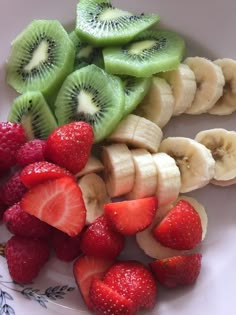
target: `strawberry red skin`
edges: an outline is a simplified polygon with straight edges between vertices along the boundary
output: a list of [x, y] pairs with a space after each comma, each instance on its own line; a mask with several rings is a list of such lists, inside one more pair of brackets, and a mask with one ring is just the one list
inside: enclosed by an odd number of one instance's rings
[[111, 288], [99, 279], [93, 279], [90, 290], [90, 297], [93, 309], [94, 309], [97, 315], [111, 314], [114, 315], [132, 315], [136, 314], [135, 307], [133, 303], [129, 300], [124, 297]]
[[47, 181], [32, 188], [25, 194], [21, 201], [21, 206], [23, 210], [30, 214], [35, 216], [41, 220], [58, 229], [72, 237], [78, 235], [82, 230], [85, 224], [86, 216], [86, 210], [81, 190], [73, 179], [69, 177], [63, 177], [61, 178]]
[[99, 258], [91, 256], [80, 256], [75, 262], [73, 268], [74, 275], [77, 285], [86, 304], [89, 309], [92, 309], [91, 300], [90, 302], [89, 292], [91, 285], [93, 279], [95, 278], [102, 279], [104, 276], [107, 270], [113, 265], [114, 261], [101, 258]]
[[111, 224], [116, 230], [122, 234], [127, 235], [132, 235], [144, 230], [146, 228], [151, 224], [155, 216], [157, 208], [157, 197], [150, 197], [141, 199], [125, 201], [110, 203], [104, 205], [104, 209], [106, 216]]
[[174, 249], [181, 250], [189, 250], [193, 248], [201, 242], [202, 236], [202, 229], [201, 220], [198, 214], [191, 204], [184, 200], [180, 200], [167, 215], [153, 230], [154, 237], [163, 245]]
[[164, 286], [171, 289], [180, 286], [189, 285], [195, 282], [199, 275], [201, 269], [201, 265], [202, 255], [200, 254], [193, 254], [189, 255], [177, 256], [155, 261], [149, 264], [152, 269], [154, 274], [159, 282]]
[[23, 145], [20, 148], [17, 153], [17, 163], [22, 167], [23, 167], [32, 163], [40, 161], [44, 161], [45, 159], [46, 140], [34, 139], [32, 140], [27, 142]]
[[21, 172], [20, 176], [21, 180], [26, 187], [30, 188], [47, 180], [59, 178], [63, 177], [68, 176], [75, 180], [74, 176], [67, 170], [59, 166], [49, 162], [43, 161], [39, 162], [37, 162], [27, 165]]
[[118, 262], [111, 267], [104, 277], [104, 281], [108, 286], [116, 291], [120, 294], [133, 302], [137, 309], [137, 310], [142, 307], [147, 308], [153, 308], [156, 302], [157, 298], [157, 287], [156, 282], [154, 277], [147, 267], [141, 263], [137, 261], [126, 261], [122, 262]]
[[111, 228], [105, 216], [106, 215], [102, 215], [93, 222], [85, 231], [82, 235], [81, 240], [81, 248], [82, 252], [86, 255], [98, 257], [108, 259], [115, 259], [120, 253], [124, 247], [125, 240], [123, 235], [111, 229]]
[[0, 176], [7, 172], [11, 167], [15, 165], [17, 161], [16, 160], [17, 152], [22, 145], [26, 142], [26, 138], [25, 133], [23, 128], [20, 124], [16, 123], [8, 122], [1, 122], [0, 125]]
[[88, 160], [94, 139], [93, 129], [88, 123], [84, 122], [73, 122], [57, 128], [50, 134], [47, 140], [46, 151], [46, 157], [51, 161], [58, 165], [67, 169], [74, 174], [75, 174], [82, 170], [86, 164]]

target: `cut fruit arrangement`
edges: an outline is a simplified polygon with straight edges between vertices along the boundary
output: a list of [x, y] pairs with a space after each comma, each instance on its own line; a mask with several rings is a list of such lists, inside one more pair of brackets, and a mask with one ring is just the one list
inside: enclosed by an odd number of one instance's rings
[[[99, 315], [107, 314], [134, 315], [141, 309], [153, 308], [157, 300], [159, 284], [169, 289], [194, 283], [200, 274], [202, 257], [197, 246], [206, 238], [208, 218], [206, 210], [197, 200], [181, 194], [201, 188], [210, 183], [221, 186], [226, 186], [236, 183], [236, 132], [218, 128], [199, 132], [194, 139], [183, 137], [170, 137], [163, 139], [162, 129], [172, 117], [185, 113], [192, 115], [206, 113], [218, 115], [228, 115], [236, 110], [235, 97], [236, 61], [227, 58], [214, 61], [201, 57], [189, 57], [184, 60], [185, 46], [184, 40], [174, 32], [153, 27], [159, 20], [159, 14], [133, 14], [114, 7], [109, 0], [81, 0], [77, 7], [76, 29], [69, 35], [58, 21], [35, 20], [13, 41], [11, 53], [7, 65], [7, 81], [20, 95], [13, 102], [7, 121], [0, 123], [0, 175], [3, 183], [0, 189], [0, 216], [8, 229], [14, 236], [6, 243], [5, 254], [10, 275], [17, 283], [29, 283], [38, 275], [49, 259], [51, 247], [58, 259], [68, 262], [74, 261], [73, 273], [82, 297], [89, 310]], [[128, 236], [135, 236], [137, 244], [150, 259], [149, 266], [135, 260], [124, 261], [119, 258]]]

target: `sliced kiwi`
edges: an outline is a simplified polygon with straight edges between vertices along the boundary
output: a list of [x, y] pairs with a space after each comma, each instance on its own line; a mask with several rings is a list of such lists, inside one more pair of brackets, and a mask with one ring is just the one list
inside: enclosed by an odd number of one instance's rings
[[67, 75], [73, 71], [73, 65], [75, 54], [75, 48], [66, 31], [58, 21], [44, 20], [35, 20], [13, 41], [10, 55], [7, 66], [7, 82], [20, 93], [37, 90], [42, 92], [44, 96], [49, 97], [57, 92], [57, 90], [64, 80]]
[[179, 35], [171, 31], [157, 29], [159, 30], [148, 30], [143, 32], [136, 37], [134, 41], [126, 45], [116, 47], [104, 48], [103, 53], [106, 72], [117, 74], [128, 75], [138, 77], [149, 77], [154, 74], [159, 72], [171, 70], [176, 68], [182, 60], [185, 50], [185, 42]]
[[75, 46], [76, 51], [74, 67], [75, 70], [79, 69], [86, 66], [90, 64], [95, 64], [101, 67], [101, 68], [105, 68], [104, 67], [103, 57], [101, 49], [95, 47], [82, 41], [80, 39], [75, 31], [74, 31], [69, 34], [69, 36]]
[[131, 113], [138, 105], [143, 99], [144, 97], [147, 93], [150, 87], [151, 83], [151, 78], [138, 78], [132, 77], [128, 76], [130, 77], [123, 77], [122, 79], [124, 83], [125, 95], [125, 101], [124, 116], [125, 116]]
[[40, 139], [46, 139], [51, 132], [57, 127], [57, 123], [44, 97], [41, 92], [37, 91], [31, 91], [23, 94], [15, 99], [12, 105], [8, 118], [8, 120], [12, 122], [16, 122], [22, 124], [26, 134], [28, 140], [31, 140], [35, 138]]
[[130, 41], [138, 34], [159, 21], [159, 15], [155, 14], [133, 14], [113, 7], [110, 0], [80, 0], [77, 7], [77, 16], [76, 31], [80, 38], [96, 46], [104, 46], [122, 44], [128, 43]]
[[58, 94], [55, 105], [55, 114], [58, 121], [59, 125], [63, 125], [72, 121], [86, 121], [92, 125], [94, 132], [95, 142], [99, 142], [111, 133], [123, 116], [124, 108], [124, 90], [122, 81], [117, 77], [107, 74], [106, 72], [95, 65], [90, 65], [74, 72], [65, 80]]

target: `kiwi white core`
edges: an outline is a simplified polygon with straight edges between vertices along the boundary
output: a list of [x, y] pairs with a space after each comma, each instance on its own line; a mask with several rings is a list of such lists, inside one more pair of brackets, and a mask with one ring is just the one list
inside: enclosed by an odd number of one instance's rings
[[24, 127], [24, 130], [28, 141], [33, 140], [34, 138], [34, 133], [32, 127], [32, 116], [30, 115], [23, 115], [21, 119], [21, 123]]
[[153, 40], [146, 40], [138, 42], [137, 42], [130, 45], [129, 50], [129, 54], [139, 54], [143, 52], [143, 51], [147, 49], [151, 49], [154, 45], [155, 47], [156, 42]]
[[89, 94], [88, 92], [82, 91], [81, 91], [78, 96], [77, 101], [78, 99], [78, 107], [77, 111], [87, 113], [93, 115], [99, 111], [99, 110], [94, 104], [92, 98], [93, 100], [93, 95]]
[[35, 68], [41, 63], [47, 61], [48, 57], [48, 51], [49, 45], [47, 41], [43, 40], [39, 45], [34, 51], [32, 57], [30, 61], [24, 68], [24, 70], [29, 71], [30, 71]]
[[130, 16], [132, 15], [128, 12], [125, 12], [121, 10], [114, 8], [116, 9], [109, 8], [108, 9], [101, 13], [101, 15], [99, 17], [100, 20], [103, 21], [107, 21], [111, 20], [116, 19], [123, 16]]

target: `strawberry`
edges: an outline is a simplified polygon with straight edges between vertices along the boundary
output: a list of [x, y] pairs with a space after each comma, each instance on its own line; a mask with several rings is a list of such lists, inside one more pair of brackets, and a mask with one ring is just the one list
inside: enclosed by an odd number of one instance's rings
[[20, 176], [20, 171], [18, 171], [10, 177], [4, 184], [1, 188], [1, 196], [2, 200], [7, 206], [11, 206], [20, 201], [27, 189], [23, 183], [22, 182]]
[[8, 122], [1, 122], [0, 125], [0, 176], [6, 172], [13, 166], [16, 164], [16, 160], [17, 152], [22, 145], [26, 142], [26, 138], [25, 133], [23, 128], [20, 124], [16, 123]]
[[66, 168], [74, 174], [75, 174], [82, 170], [86, 164], [88, 160], [93, 142], [94, 138], [92, 126], [85, 122], [73, 122], [57, 128], [50, 134], [47, 141], [46, 150], [46, 156], [48, 159], [62, 167]]
[[191, 249], [200, 243], [202, 238], [202, 229], [201, 220], [198, 214], [191, 204], [184, 200], [180, 200], [171, 210], [163, 220], [153, 229], [153, 233], [155, 237], [159, 242], [165, 246], [173, 249], [182, 250], [187, 250]]
[[119, 255], [122, 250], [124, 246], [124, 236], [117, 232], [112, 230], [105, 216], [103, 214], [93, 222], [85, 231], [82, 235], [81, 240], [81, 249], [84, 254], [107, 259], [115, 259]]
[[91, 256], [80, 256], [75, 262], [73, 268], [74, 276], [79, 289], [84, 300], [86, 304], [89, 309], [92, 309], [91, 300], [90, 302], [89, 292], [92, 281], [95, 278], [102, 279], [106, 272], [112, 265], [114, 262], [113, 260], [109, 260], [101, 258], [99, 258]]
[[105, 214], [109, 221], [116, 230], [122, 234], [127, 235], [131, 235], [141, 231], [148, 227], [152, 222], [155, 216], [157, 208], [157, 197], [149, 197], [151, 198], [146, 198], [134, 200], [124, 201], [105, 204], [104, 207]]
[[168, 288], [174, 288], [179, 286], [188, 285], [194, 283], [198, 277], [200, 272], [201, 266], [202, 254], [191, 254], [189, 255], [177, 256], [163, 259], [154, 261], [155, 262], [150, 263], [150, 267], [151, 267], [158, 281], [164, 286]]
[[18, 151], [17, 154], [17, 163], [21, 166], [23, 167], [32, 163], [40, 161], [44, 161], [45, 159], [46, 140], [34, 139], [32, 140], [27, 142], [23, 145], [21, 147]]
[[146, 266], [139, 262], [135, 261], [125, 261], [123, 262], [119, 262], [113, 265], [106, 274], [104, 278], [104, 282], [111, 288], [129, 300], [133, 302], [137, 310], [142, 307], [147, 308], [151, 308], [155, 306], [157, 295], [157, 287], [156, 282], [152, 274]]
[[20, 176], [21, 180], [26, 187], [30, 188], [45, 181], [50, 179], [54, 179], [67, 176], [74, 178], [72, 174], [67, 170], [59, 166], [49, 162], [43, 161], [39, 162], [37, 162], [30, 164], [24, 168], [21, 172]]
[[81, 191], [76, 182], [71, 177], [63, 177], [61, 178], [47, 181], [32, 188], [26, 193], [22, 199], [21, 204], [22, 209], [28, 213], [35, 216], [41, 220], [68, 234], [70, 236], [75, 236], [79, 234], [85, 225], [86, 214], [86, 210]]
[[114, 315], [133, 315], [136, 313], [134, 304], [123, 296], [111, 288], [99, 279], [93, 279], [90, 290], [90, 296], [92, 307], [95, 311], [97, 315], [111, 314]]

